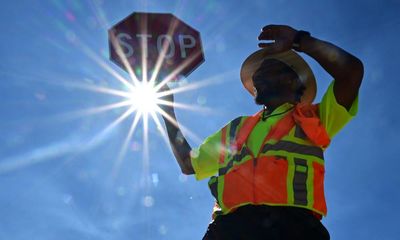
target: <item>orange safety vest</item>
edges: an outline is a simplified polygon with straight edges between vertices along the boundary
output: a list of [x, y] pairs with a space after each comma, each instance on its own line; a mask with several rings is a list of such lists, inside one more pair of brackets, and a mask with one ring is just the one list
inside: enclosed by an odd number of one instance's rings
[[327, 211], [324, 193], [324, 165], [323, 152], [330, 142], [329, 137], [318, 116], [318, 105], [302, 104], [297, 104], [294, 109], [275, 124], [264, 139], [258, 154], [254, 155], [246, 145], [246, 140], [252, 130], [260, 119], [261, 112], [245, 119], [241, 128], [230, 141], [231, 143], [227, 146], [227, 135], [228, 127], [231, 135], [234, 130], [229, 124], [222, 129], [221, 145], [227, 147], [229, 151], [221, 150], [219, 158], [219, 167], [218, 176], [210, 177], [209, 184], [211, 192], [216, 199], [216, 205], [213, 212], [213, 218], [220, 214], [226, 214], [241, 206], [249, 204], [258, 205], [263, 204], [281, 206], [292, 206], [305, 208], [325, 216]]

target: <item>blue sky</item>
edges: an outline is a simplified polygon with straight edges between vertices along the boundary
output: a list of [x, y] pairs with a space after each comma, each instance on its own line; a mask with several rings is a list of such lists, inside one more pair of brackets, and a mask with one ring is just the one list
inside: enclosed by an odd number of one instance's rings
[[[112, 103], [119, 98], [79, 88], [82, 84], [124, 89], [119, 82], [85, 53], [83, 46], [87, 47], [121, 75], [129, 76], [108, 60], [107, 29], [134, 11], [171, 12], [201, 32], [206, 61], [181, 84], [194, 83], [213, 77], [213, 84], [198, 89], [177, 94], [175, 100], [197, 106], [213, 108], [213, 112], [202, 112], [177, 109], [178, 120], [199, 138], [188, 138], [193, 148], [235, 116], [250, 114], [258, 110], [252, 99], [242, 87], [239, 78], [240, 64], [251, 52], [257, 49], [257, 37], [261, 28], [268, 23], [283, 24], [309, 31], [315, 37], [329, 41], [347, 50], [361, 59], [365, 67], [365, 77], [360, 91], [359, 112], [356, 118], [339, 133], [326, 153], [326, 191], [329, 215], [323, 220], [333, 239], [397, 239], [400, 233], [397, 222], [400, 194], [397, 188], [400, 183], [397, 135], [400, 131], [397, 104], [399, 100], [398, 64], [400, 60], [398, 43], [400, 22], [398, 15], [400, 4], [396, 1], [246, 1], [53, 1], [2, 1], [0, 28], [2, 32], [0, 40], [0, 86], [2, 95], [0, 129], [0, 239], [201, 239], [209, 222], [213, 199], [209, 193], [206, 181], [196, 182], [192, 176], [187, 177], [182, 175], [169, 148], [154, 123], [149, 124], [149, 161], [143, 161], [143, 131], [140, 123], [117, 174], [113, 176], [112, 171], [130, 126], [132, 116], [108, 132], [101, 132], [122, 113], [121, 109], [93, 115], [75, 116], [77, 111]], [[318, 79], [318, 101], [332, 79], [315, 61], [305, 56]]]

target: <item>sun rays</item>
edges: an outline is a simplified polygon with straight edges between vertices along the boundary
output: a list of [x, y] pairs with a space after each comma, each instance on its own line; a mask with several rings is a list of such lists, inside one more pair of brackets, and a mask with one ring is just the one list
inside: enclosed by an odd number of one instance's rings
[[[82, 80], [72, 79], [60, 76], [54, 76], [58, 81], [53, 81], [53, 75], [46, 73], [35, 78], [48, 84], [62, 86], [69, 90], [87, 91], [99, 94], [99, 103], [84, 104], [87, 108], [77, 108], [46, 117], [42, 122], [55, 122], [64, 123], [68, 121], [85, 118], [96, 118], [101, 114], [115, 116], [99, 130], [79, 144], [79, 152], [87, 151], [110, 135], [116, 128], [124, 123], [128, 122], [125, 135], [121, 137], [121, 144], [114, 157], [114, 165], [111, 172], [112, 177], [118, 176], [118, 172], [130, 152], [134, 143], [138, 143], [142, 146], [143, 158], [138, 160], [143, 161], [143, 171], [148, 170], [151, 146], [150, 141], [156, 137], [161, 137], [167, 145], [169, 140], [161, 119], [168, 121], [177, 126], [178, 122], [163, 109], [167, 107], [173, 107], [180, 110], [204, 113], [214, 113], [213, 109], [204, 106], [204, 102], [199, 101], [191, 103], [186, 100], [171, 102], [167, 100], [170, 94], [178, 95], [190, 91], [194, 91], [215, 84], [219, 84], [237, 71], [225, 72], [202, 79], [193, 80], [189, 84], [186, 79], [179, 81], [179, 73], [196, 59], [196, 54], [188, 57], [168, 73], [163, 72], [163, 65], [168, 60], [169, 46], [168, 42], [164, 41], [157, 57], [151, 66], [147, 66], [146, 56], [149, 47], [147, 41], [140, 41], [141, 55], [141, 65], [133, 69], [115, 37], [111, 34], [110, 39], [127, 73], [121, 73], [114, 63], [108, 60], [104, 54], [104, 49], [95, 48], [93, 44], [86, 41], [85, 32], [77, 26], [77, 31], [67, 28], [63, 29], [75, 37], [67, 39], [73, 47], [79, 49], [81, 54], [95, 64], [93, 70], [107, 73], [107, 76], [82, 76]], [[203, 140], [192, 129], [179, 122], [179, 126], [188, 140], [198, 144]], [[93, 9], [101, 27], [106, 31], [111, 26], [99, 7], [92, 5]], [[17, 164], [13, 169], [25, 167], [48, 158], [47, 155], [35, 155], [38, 161], [27, 161], [22, 164]], [[177, 28], [177, 21], [171, 21], [166, 34], [173, 35]], [[155, 125], [160, 135], [153, 136], [149, 135]], [[142, 22], [143, 34], [146, 34], [146, 22]], [[106, 99], [105, 103], [100, 104], [100, 99]], [[167, 84], [172, 88], [165, 90]], [[75, 152], [72, 148], [67, 151]]]
[[[89, 115], [103, 113], [119, 108], [126, 108], [121, 115], [102, 130], [102, 132], [108, 132], [127, 119], [132, 119], [129, 130], [122, 144], [112, 170], [112, 176], [116, 177], [121, 166], [124, 160], [138, 128], [142, 127], [143, 167], [144, 175], [148, 174], [148, 168], [150, 159], [149, 152], [149, 121], [153, 121], [165, 142], [168, 143], [168, 136], [159, 118], [159, 116], [177, 126], [178, 122], [164, 110], [167, 106], [186, 110], [211, 112], [211, 109], [181, 102], [171, 102], [165, 99], [168, 95], [191, 91], [207, 86], [215, 82], [209, 79], [189, 84], [179, 84], [179, 82], [175, 82], [178, 87], [166, 90], [166, 85], [178, 79], [181, 71], [195, 60], [197, 55], [190, 56], [169, 73], [161, 73], [161, 69], [166, 57], [169, 45], [166, 40], [163, 42], [161, 50], [152, 69], [148, 69], [147, 59], [148, 45], [147, 41], [140, 41], [141, 55], [141, 67], [133, 69], [114, 32], [109, 30], [110, 41], [124, 68], [128, 74], [127, 78], [120, 74], [111, 66], [111, 62], [106, 61], [88, 46], [81, 42], [75, 42], [91, 60], [112, 76], [111, 82], [115, 80], [121, 83], [121, 89], [116, 89], [102, 86], [79, 84], [78, 88], [95, 92], [119, 97], [120, 101], [105, 105], [91, 108], [84, 110], [79, 110], [74, 113], [78, 116]], [[200, 138], [188, 128], [179, 123], [180, 128], [184, 131], [186, 135], [197, 143], [201, 142]], [[176, 29], [177, 21], [173, 21], [169, 24], [167, 35], [173, 35]], [[147, 33], [147, 22], [143, 21], [141, 25], [143, 35]]]
[[[98, 66], [109, 73], [112, 77], [111, 81], [115, 80], [121, 83], [121, 89], [116, 89], [108, 87], [85, 84], [75, 84], [77, 88], [107, 95], [119, 97], [120, 101], [105, 105], [92, 107], [88, 109], [80, 110], [73, 112], [78, 116], [86, 116], [103, 113], [119, 108], [125, 108], [121, 115], [102, 130], [102, 132], [108, 132], [127, 119], [132, 119], [129, 130], [124, 139], [114, 164], [112, 171], [112, 176], [116, 177], [121, 166], [124, 160], [135, 135], [135, 133], [140, 126], [143, 133], [141, 141], [143, 148], [143, 171], [147, 171], [150, 159], [149, 148], [149, 121], [153, 121], [156, 125], [158, 130], [166, 143], [168, 142], [168, 137], [158, 116], [163, 116], [167, 121], [171, 121], [174, 125], [179, 125], [162, 107], [167, 106], [186, 110], [195, 111], [211, 112], [212, 110], [208, 108], [186, 103], [174, 102], [170, 102], [164, 98], [168, 95], [191, 91], [204, 87], [216, 82], [208, 79], [189, 84], [173, 84], [179, 86], [164, 92], [164, 86], [174, 78], [175, 71], [161, 79], [156, 75], [159, 74], [158, 64], [150, 77], [142, 73], [142, 79], [138, 79], [133, 70], [125, 59], [126, 67], [128, 70], [129, 79], [125, 78], [115, 70], [105, 61], [86, 46], [83, 45], [84, 51]], [[179, 124], [182, 129], [190, 139], [198, 143], [202, 140], [182, 124]], [[165, 54], [160, 54], [156, 62], [162, 64]], [[162, 53], [166, 53], [163, 49]], [[185, 62], [182, 64], [189, 64]]]
[[[143, 135], [141, 140], [143, 147], [143, 164], [148, 166], [149, 156], [149, 121], [153, 121], [167, 144], [168, 142], [167, 134], [158, 116], [162, 116], [168, 121], [175, 125], [179, 124], [167, 112], [163, 110], [163, 105], [185, 110], [194, 111], [212, 112], [211, 108], [202, 107], [185, 103], [167, 101], [163, 98], [170, 94], [176, 94], [197, 89], [210, 85], [212, 82], [207, 79], [200, 82], [204, 84], [194, 83], [185, 85], [166, 91], [157, 91], [159, 85], [153, 84], [149, 81], [140, 81], [130, 87], [125, 91], [117, 89], [95, 86], [79, 86], [82, 89], [112, 96], [119, 96], [121, 100], [114, 103], [77, 111], [73, 112], [78, 116], [88, 116], [108, 112], [118, 108], [125, 108], [125, 110], [112, 122], [101, 131], [105, 133], [108, 132], [133, 115], [131, 124], [116, 159], [112, 173], [113, 177], [117, 176], [119, 170], [128, 151], [129, 147], [133, 140], [135, 131], [142, 126]], [[180, 123], [179, 126], [189, 138], [198, 143], [202, 140], [193, 132], [185, 126]]]

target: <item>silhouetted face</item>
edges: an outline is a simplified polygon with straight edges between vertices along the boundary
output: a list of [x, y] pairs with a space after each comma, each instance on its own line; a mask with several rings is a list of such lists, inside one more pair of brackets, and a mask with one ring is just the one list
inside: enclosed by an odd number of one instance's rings
[[284, 63], [278, 60], [272, 59], [268, 59], [263, 61], [261, 65], [256, 71], [252, 77], [254, 86], [256, 90], [255, 103], [261, 105], [273, 105], [282, 104], [286, 102], [296, 102], [297, 92], [300, 86], [300, 81], [297, 74], [288, 66]]

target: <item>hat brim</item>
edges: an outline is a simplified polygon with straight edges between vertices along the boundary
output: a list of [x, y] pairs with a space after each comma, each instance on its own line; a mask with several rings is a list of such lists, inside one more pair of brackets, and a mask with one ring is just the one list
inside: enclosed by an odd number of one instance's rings
[[251, 54], [242, 65], [240, 75], [242, 83], [252, 96], [254, 96], [254, 89], [252, 77], [255, 72], [260, 66], [262, 62], [266, 59], [276, 59], [286, 64], [294, 70], [298, 75], [305, 88], [304, 92], [301, 98], [301, 102], [312, 103], [315, 97], [316, 93], [316, 81], [313, 72], [309, 66], [301, 56], [292, 50], [291, 50], [276, 54], [268, 54], [265, 49], [261, 49]]

